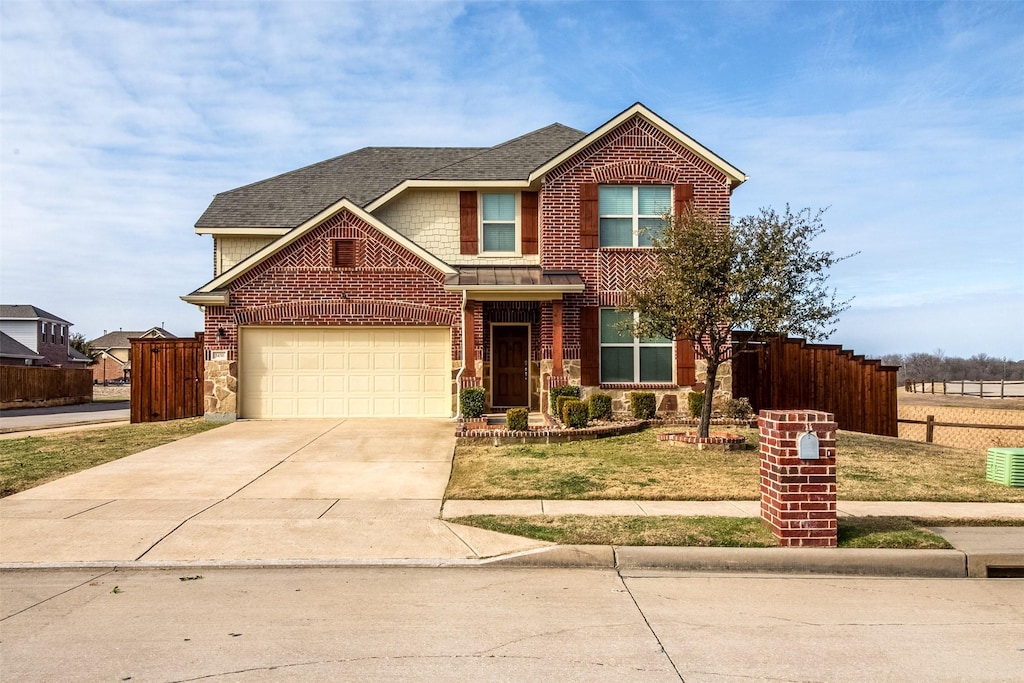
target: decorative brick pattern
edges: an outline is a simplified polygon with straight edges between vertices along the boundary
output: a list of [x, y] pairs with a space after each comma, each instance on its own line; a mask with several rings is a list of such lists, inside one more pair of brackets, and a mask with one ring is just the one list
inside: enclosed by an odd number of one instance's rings
[[[586, 285], [585, 293], [566, 297], [564, 328], [564, 345], [567, 358], [579, 358], [578, 308], [584, 306], [611, 305], [621, 289], [649, 264], [650, 252], [638, 249], [585, 249], [580, 246], [580, 185], [586, 183], [628, 183], [693, 184], [695, 206], [726, 217], [729, 213], [730, 191], [727, 178], [721, 172], [642, 118], [634, 117], [566, 161], [547, 175], [541, 191], [541, 266], [546, 269], [571, 269], [579, 271]], [[550, 345], [550, 336], [541, 340], [545, 351]]]
[[[837, 428], [833, 414], [814, 411], [765, 411], [759, 413], [761, 517], [771, 528], [780, 544], [789, 547], [835, 547], [837, 543], [837, 513], [835, 436]], [[800, 437], [810, 431], [819, 438], [818, 459], [804, 460], [799, 459], [798, 444]]]

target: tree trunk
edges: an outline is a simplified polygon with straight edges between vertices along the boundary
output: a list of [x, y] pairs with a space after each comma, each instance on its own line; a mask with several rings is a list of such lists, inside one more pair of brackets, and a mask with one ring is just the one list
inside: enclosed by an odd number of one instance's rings
[[698, 428], [698, 437], [705, 438], [709, 436], [710, 421], [718, 367], [720, 362], [709, 360], [707, 364], [703, 407]]

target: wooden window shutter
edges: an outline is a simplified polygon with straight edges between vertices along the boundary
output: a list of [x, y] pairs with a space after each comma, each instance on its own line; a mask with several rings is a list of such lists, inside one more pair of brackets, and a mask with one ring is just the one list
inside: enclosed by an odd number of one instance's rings
[[353, 268], [357, 266], [357, 241], [350, 239], [339, 239], [332, 241], [332, 266], [336, 268]]
[[691, 386], [696, 383], [695, 362], [695, 354], [691, 341], [684, 339], [677, 339], [675, 344], [676, 360], [676, 386]]
[[521, 197], [521, 208], [522, 254], [527, 255], [538, 254], [539, 205], [537, 192], [522, 192]]
[[585, 307], [580, 309], [580, 347], [581, 385], [586, 386], [596, 386], [600, 384], [599, 368], [600, 364], [600, 348], [599, 307]]
[[675, 196], [674, 200], [675, 204], [674, 210], [674, 214], [678, 216], [682, 215], [692, 208], [694, 197], [694, 189], [692, 184], [687, 183], [685, 184], [679, 184], [675, 185], [674, 192]]
[[585, 183], [580, 186], [580, 247], [587, 249], [595, 249], [599, 247], [599, 226], [598, 185], [593, 183]]
[[478, 240], [479, 224], [477, 204], [477, 191], [461, 191], [459, 195], [460, 201], [460, 254], [478, 254]]

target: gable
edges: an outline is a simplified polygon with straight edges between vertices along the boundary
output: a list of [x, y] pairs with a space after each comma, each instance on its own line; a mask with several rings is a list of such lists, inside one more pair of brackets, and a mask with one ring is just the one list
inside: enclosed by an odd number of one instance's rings
[[[563, 152], [551, 159], [532, 174], [530, 180], [560, 175], [566, 167], [576, 166], [588, 159], [598, 149], [610, 147], [627, 147], [635, 151], [669, 149], [696, 168], [711, 176], [716, 176], [733, 189], [747, 180], [746, 175], [704, 146], [642, 105], [637, 103], [609, 121]], [[621, 176], [641, 175], [628, 167], [636, 161], [631, 160], [608, 172]], [[660, 176], [656, 171], [653, 177], [668, 182], [676, 182], [670, 178]], [[602, 182], [612, 182], [610, 177]]]

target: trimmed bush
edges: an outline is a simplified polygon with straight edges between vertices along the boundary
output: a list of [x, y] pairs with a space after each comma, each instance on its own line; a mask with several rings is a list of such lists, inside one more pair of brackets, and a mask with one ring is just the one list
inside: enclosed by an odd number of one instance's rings
[[560, 406], [558, 404], [558, 397], [565, 396], [575, 398], [580, 398], [580, 387], [577, 385], [564, 385], [560, 386], [551, 387], [549, 393], [549, 408], [554, 416], [561, 416]]
[[654, 392], [633, 392], [630, 394], [631, 414], [636, 419], [651, 419], [655, 416], [656, 410], [656, 398]]
[[690, 392], [687, 397], [690, 416], [696, 418], [701, 416], [705, 398], [704, 392]]
[[555, 404], [554, 416], [555, 414], [560, 420], [563, 413], [563, 407], [566, 402], [576, 400], [580, 398], [569, 395], [562, 395], [557, 397]]
[[577, 399], [561, 397], [567, 399], [563, 401], [562, 414], [562, 421], [565, 426], [571, 428], [582, 428], [587, 427], [589, 411], [587, 404]]
[[607, 419], [611, 417], [612, 413], [612, 397], [607, 394], [598, 394], [590, 395], [588, 403], [589, 409], [589, 419], [594, 420]]
[[472, 387], [463, 389], [459, 395], [461, 414], [464, 419], [473, 419], [481, 417], [484, 413], [485, 395], [485, 390], [481, 387]]
[[524, 431], [528, 430], [528, 418], [529, 412], [527, 408], [511, 408], [506, 411], [506, 421], [507, 429], [511, 431]]
[[739, 398], [731, 398], [723, 401], [721, 407], [723, 416], [729, 418], [743, 420], [749, 420], [753, 414], [753, 410], [749, 400], [745, 397]]

